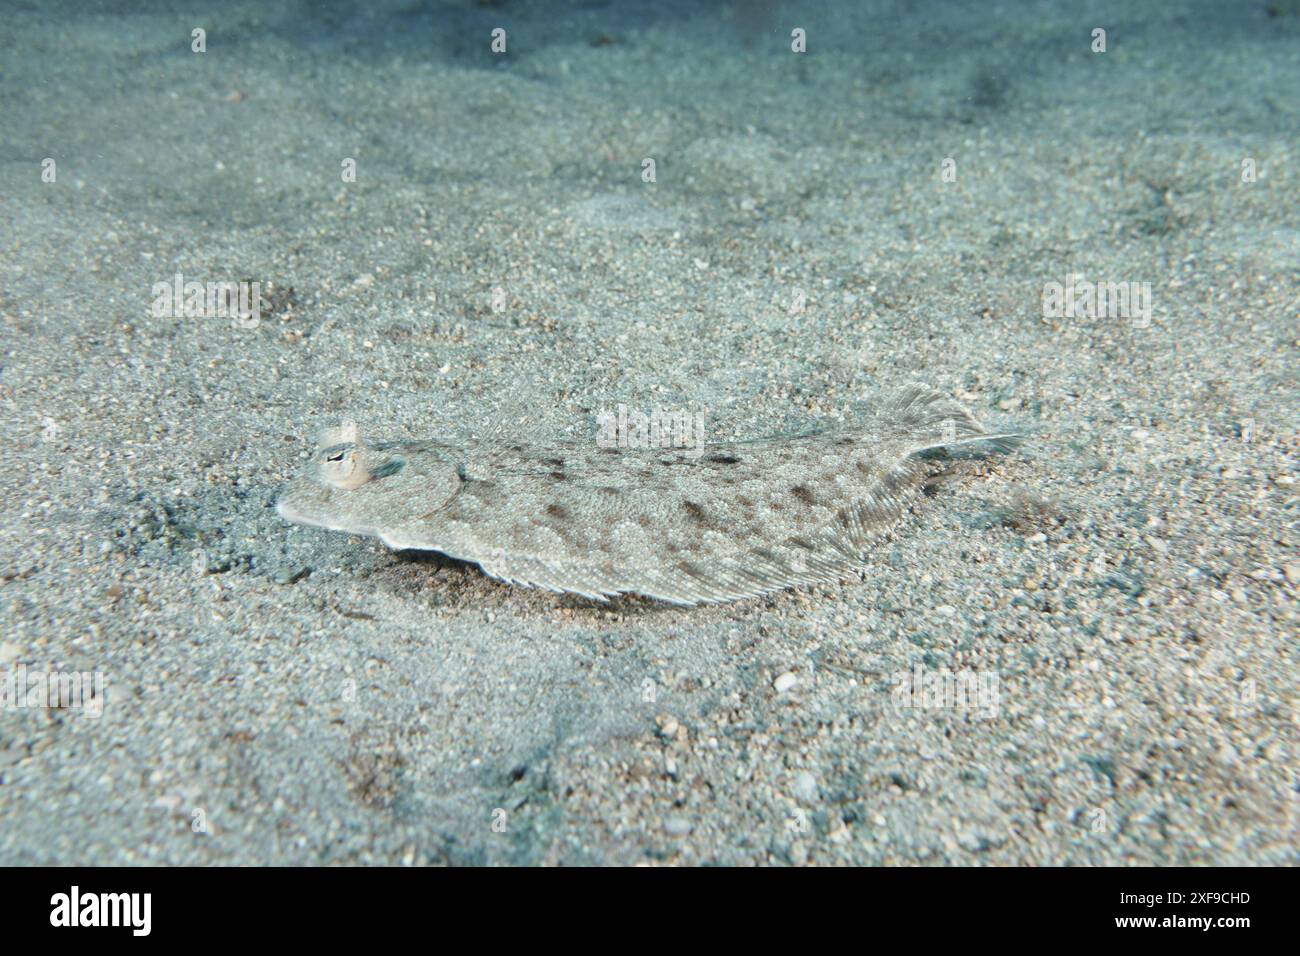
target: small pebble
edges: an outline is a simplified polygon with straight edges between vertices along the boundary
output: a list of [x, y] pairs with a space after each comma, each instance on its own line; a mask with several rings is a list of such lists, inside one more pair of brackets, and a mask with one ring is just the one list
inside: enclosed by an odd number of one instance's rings
[[300, 566], [295, 568], [282, 568], [275, 573], [272, 580], [275, 584], [286, 585], [295, 583], [310, 574], [312, 570], [309, 566]]
[[663, 829], [668, 835], [678, 837], [685, 836], [691, 833], [693, 828], [691, 823], [683, 817], [671, 817], [664, 820]]
[[792, 788], [796, 797], [805, 802], [815, 802], [819, 797], [819, 788], [815, 777], [810, 771], [801, 771], [795, 776]]
[[778, 693], [785, 693], [794, 687], [798, 682], [798, 678], [793, 672], [785, 672], [776, 678], [773, 684], [774, 689]]

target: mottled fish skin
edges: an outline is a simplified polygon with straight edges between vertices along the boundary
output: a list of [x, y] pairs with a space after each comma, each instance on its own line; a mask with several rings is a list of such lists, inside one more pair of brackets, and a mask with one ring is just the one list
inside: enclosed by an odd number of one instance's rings
[[598, 600], [629, 592], [685, 606], [754, 597], [791, 586], [838, 580], [862, 564], [865, 551], [902, 517], [926, 474], [918, 455], [927, 450], [984, 441], [998, 448], [1016, 436], [988, 433], [961, 405], [929, 387], [913, 386], [867, 419], [807, 434], [705, 445], [704, 449], [602, 449], [591, 443], [561, 442], [532, 447], [521, 444], [463, 448], [427, 441], [362, 445], [353, 433], [325, 446], [277, 502], [280, 515], [292, 522], [378, 537], [391, 548], [432, 550], [479, 564], [487, 574], [509, 583], [574, 593]]

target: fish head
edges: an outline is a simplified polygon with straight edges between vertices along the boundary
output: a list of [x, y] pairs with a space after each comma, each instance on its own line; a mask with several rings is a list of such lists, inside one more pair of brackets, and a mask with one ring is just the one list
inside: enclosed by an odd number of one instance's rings
[[276, 508], [280, 516], [293, 523], [379, 537], [385, 529], [397, 527], [413, 517], [429, 519], [448, 504], [460, 491], [462, 481], [455, 458], [431, 443], [382, 443], [371, 446], [363, 443], [353, 427], [325, 434], [311, 459], [280, 496]]

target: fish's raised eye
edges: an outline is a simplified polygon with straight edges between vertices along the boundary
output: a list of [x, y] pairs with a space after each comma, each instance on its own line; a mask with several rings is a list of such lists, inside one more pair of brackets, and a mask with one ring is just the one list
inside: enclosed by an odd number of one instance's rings
[[370, 473], [360, 459], [360, 454], [357, 448], [343, 447], [336, 449], [331, 449], [322, 453], [320, 473], [326, 482], [339, 488], [350, 489], [358, 487], [370, 479]]

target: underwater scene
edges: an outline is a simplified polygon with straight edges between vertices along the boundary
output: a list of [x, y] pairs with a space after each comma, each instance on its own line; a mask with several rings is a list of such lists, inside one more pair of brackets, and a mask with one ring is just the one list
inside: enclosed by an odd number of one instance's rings
[[0, 864], [106, 866], [1293, 866], [1300, 862], [1296, 759], [1300, 297], [1300, 2], [1014, 0], [374, 0], [370, 2], [9, 2], [0, 4], [0, 427], [9, 457], [0, 477]]

